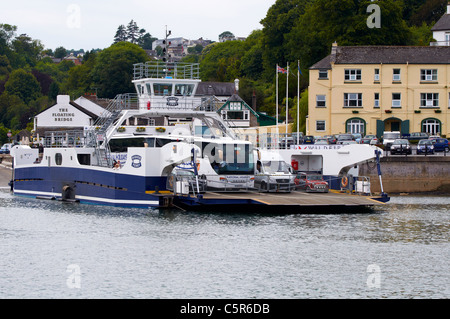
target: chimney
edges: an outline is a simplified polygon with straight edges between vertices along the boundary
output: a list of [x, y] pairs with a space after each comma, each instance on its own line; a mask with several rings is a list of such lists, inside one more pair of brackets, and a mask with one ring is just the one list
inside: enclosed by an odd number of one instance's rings
[[450, 0], [447, 5], [447, 14], [450, 14]]
[[336, 56], [338, 45], [336, 41], [332, 44], [331, 55], [331, 61], [333, 64], [336, 60]]

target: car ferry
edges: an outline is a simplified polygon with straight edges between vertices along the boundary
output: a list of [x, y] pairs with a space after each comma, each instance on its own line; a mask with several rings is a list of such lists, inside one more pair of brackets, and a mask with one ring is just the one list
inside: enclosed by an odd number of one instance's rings
[[[134, 64], [134, 83], [137, 93], [118, 95], [107, 107], [107, 116], [101, 118], [84, 133], [73, 137], [67, 132], [51, 132], [46, 137], [43, 152], [27, 146], [15, 146], [11, 151], [14, 161], [13, 178], [11, 182], [12, 191], [17, 195], [82, 203], [126, 207], [166, 207], [174, 204], [190, 208], [241, 205], [269, 205], [268, 200], [252, 200], [252, 196], [262, 190], [254, 184], [258, 161], [264, 157], [252, 142], [239, 138], [217, 111], [221, 105], [212, 97], [199, 97], [195, 95], [199, 81], [199, 64], [167, 63]], [[319, 150], [279, 150], [278, 159], [283, 159], [288, 165], [298, 161], [297, 169], [305, 162], [311, 169], [319, 159]], [[374, 154], [365, 153], [363, 157], [354, 158], [351, 154], [344, 163], [346, 168], [362, 160], [373, 160]], [[124, 124], [138, 118], [145, 119], [154, 124], [132, 129]], [[321, 156], [321, 171], [324, 172], [332, 154]], [[240, 196], [217, 195], [223, 192], [239, 192]], [[286, 203], [296, 202], [289, 198]]]

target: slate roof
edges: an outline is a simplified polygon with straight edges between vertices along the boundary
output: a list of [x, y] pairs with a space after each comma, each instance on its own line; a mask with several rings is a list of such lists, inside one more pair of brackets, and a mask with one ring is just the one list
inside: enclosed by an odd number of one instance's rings
[[450, 30], [450, 14], [444, 14], [436, 23], [431, 29], [431, 31], [441, 31]]
[[312, 69], [331, 69], [331, 62], [338, 64], [419, 64], [450, 64], [450, 46], [337, 46], [335, 55], [331, 54], [309, 68]]

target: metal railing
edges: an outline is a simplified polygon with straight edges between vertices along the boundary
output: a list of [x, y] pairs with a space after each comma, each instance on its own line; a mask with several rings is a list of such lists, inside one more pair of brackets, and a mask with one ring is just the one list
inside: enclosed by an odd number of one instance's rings
[[163, 62], [148, 62], [135, 64], [134, 63], [133, 78], [135, 80], [147, 78], [161, 78], [184, 79], [200, 79], [200, 67], [199, 63], [181, 63], [171, 62], [167, 63]]

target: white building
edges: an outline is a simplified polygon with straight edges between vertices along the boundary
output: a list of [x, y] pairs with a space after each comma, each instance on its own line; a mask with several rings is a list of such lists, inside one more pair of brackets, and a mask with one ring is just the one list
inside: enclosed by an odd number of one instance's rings
[[[88, 127], [92, 126], [95, 120], [100, 116], [91, 111], [70, 100], [70, 96], [66, 95], [58, 95], [56, 104], [48, 108], [37, 114], [34, 118], [34, 129], [38, 142], [46, 135], [46, 132], [55, 131], [78, 131], [81, 133]], [[97, 112], [99, 111], [95, 108]]]
[[431, 30], [433, 33], [433, 37], [436, 41], [437, 42], [432, 42], [431, 45], [446, 46], [450, 46], [450, 1], [447, 6], [447, 12], [442, 16], [440, 20], [438, 20]]

